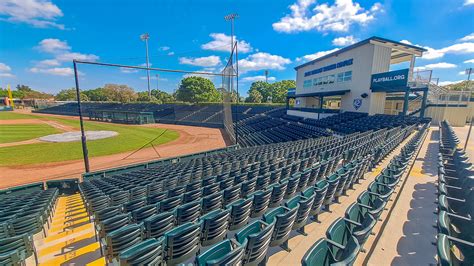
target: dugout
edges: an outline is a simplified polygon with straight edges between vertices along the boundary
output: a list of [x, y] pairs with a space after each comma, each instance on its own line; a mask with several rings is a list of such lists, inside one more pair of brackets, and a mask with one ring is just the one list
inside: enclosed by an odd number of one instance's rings
[[154, 114], [151, 112], [123, 111], [117, 110], [89, 110], [89, 119], [96, 121], [117, 123], [128, 124], [144, 124], [155, 123]]

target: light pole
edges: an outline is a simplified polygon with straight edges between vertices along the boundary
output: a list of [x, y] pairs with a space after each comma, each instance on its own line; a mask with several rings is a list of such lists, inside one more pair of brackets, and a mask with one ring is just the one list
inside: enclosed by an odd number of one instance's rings
[[[472, 89], [469, 85], [470, 81], [470, 77], [473, 70], [473, 68], [468, 68], [470, 69], [466, 69], [466, 73], [468, 74], [468, 77], [466, 86], [468, 90], [469, 94], [468, 97], [469, 100], [470, 99], [471, 93], [472, 93]], [[472, 128], [473, 122], [473, 118], [471, 113], [470, 121], [470, 125], [466, 139], [464, 149], [465, 152], [466, 150], [470, 136]], [[468, 99], [468, 101], [469, 104], [469, 101]]]
[[231, 21], [231, 55], [233, 51], [234, 42], [233, 40], [234, 38], [234, 20], [239, 17], [239, 15], [235, 13], [230, 13], [232, 14], [227, 15], [224, 17], [226, 21]]
[[157, 86], [157, 90], [159, 90], [159, 74], [156, 74]]
[[268, 77], [269, 71], [267, 70], [266, 69], [264, 73], [265, 75], [265, 82], [268, 83]]
[[145, 41], [146, 49], [146, 59], [147, 75], [147, 79], [148, 95], [151, 99], [150, 79], [149, 66], [149, 62], [148, 45], [149, 33], [145, 33], [139, 36], [142, 41]]

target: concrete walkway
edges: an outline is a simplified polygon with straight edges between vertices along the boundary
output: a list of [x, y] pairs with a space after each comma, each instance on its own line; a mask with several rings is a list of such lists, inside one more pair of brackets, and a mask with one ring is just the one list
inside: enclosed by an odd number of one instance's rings
[[436, 254], [436, 246], [433, 245], [437, 231], [433, 226], [436, 221], [436, 216], [434, 212], [436, 208], [435, 200], [437, 172], [436, 163], [439, 146], [439, 132], [437, 127], [432, 127], [426, 139], [421, 148], [412, 170], [409, 175], [404, 187], [399, 193], [401, 194], [385, 227], [379, 240], [376, 244], [375, 248], [368, 261], [368, 265], [433, 265], [437, 263], [435, 258]]

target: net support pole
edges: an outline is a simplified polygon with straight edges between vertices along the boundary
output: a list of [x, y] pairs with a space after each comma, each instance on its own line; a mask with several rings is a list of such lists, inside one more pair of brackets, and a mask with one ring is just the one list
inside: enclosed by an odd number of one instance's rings
[[[239, 74], [238, 55], [238, 43], [236, 40], [235, 44], [235, 48], [236, 64], [236, 89], [237, 97], [236, 102], [237, 108], [238, 108], [240, 100], [239, 89]], [[238, 122], [236, 119], [235, 123], [236, 127], [235, 128], [235, 134], [236, 144], [238, 144]]]
[[82, 112], [80, 95], [79, 80], [78, 76], [77, 65], [75, 60], [73, 60], [74, 69], [74, 73], [76, 89], [76, 94], [78, 106], [78, 111], [80, 123], [81, 135], [81, 140], [85, 170], [86, 173], [90, 172], [89, 160], [88, 155], [87, 142], [84, 128], [83, 117]]

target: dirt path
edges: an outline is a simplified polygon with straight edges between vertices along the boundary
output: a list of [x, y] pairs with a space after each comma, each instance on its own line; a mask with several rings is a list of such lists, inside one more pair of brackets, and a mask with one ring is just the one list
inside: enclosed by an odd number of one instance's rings
[[[132, 151], [111, 155], [90, 158], [91, 171], [94, 171], [131, 164], [194, 153], [225, 147], [226, 144], [222, 135], [220, 129], [164, 124], [151, 124], [143, 126], [152, 127], [166, 128], [177, 131], [180, 135], [179, 138], [171, 142], [155, 147], [156, 151], [151, 147], [143, 149], [131, 155]], [[78, 177], [84, 172], [84, 165], [82, 160], [73, 160], [64, 162], [36, 165], [8, 167], [0, 167], [0, 189], [15, 186], [36, 182], [58, 179]]]

